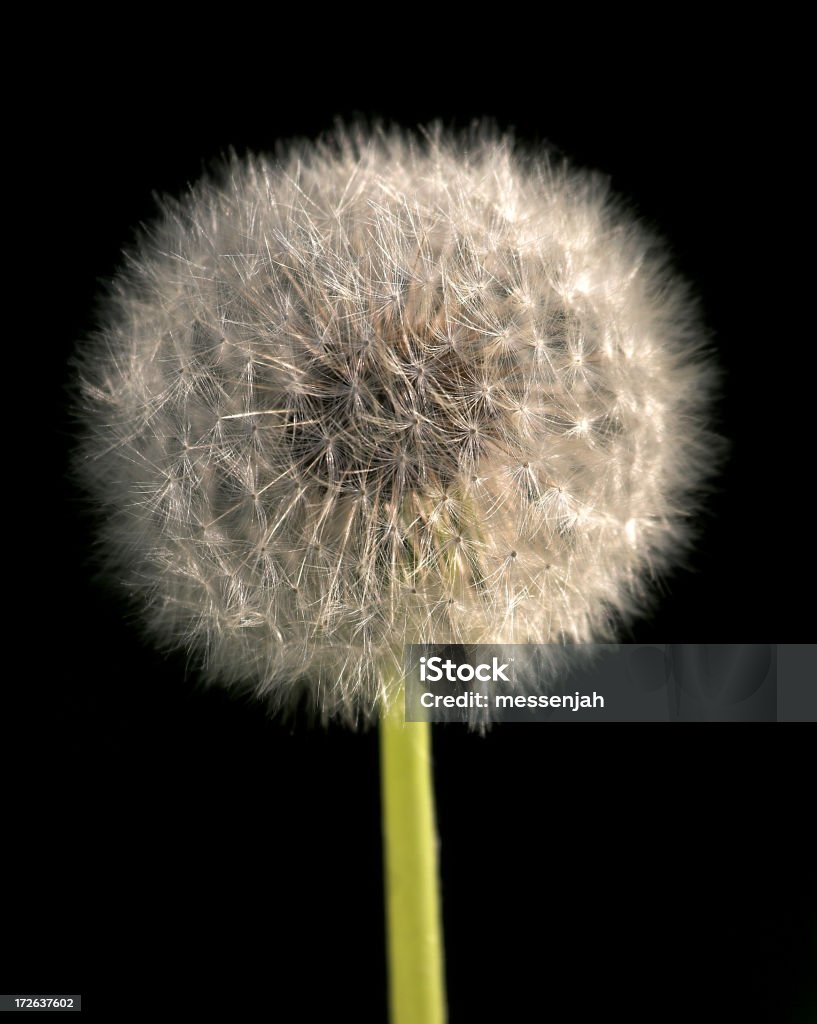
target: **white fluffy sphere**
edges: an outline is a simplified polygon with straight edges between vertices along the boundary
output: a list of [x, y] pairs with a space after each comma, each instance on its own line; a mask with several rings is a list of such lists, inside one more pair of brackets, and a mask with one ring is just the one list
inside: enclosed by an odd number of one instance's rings
[[402, 133], [338, 133], [333, 141], [294, 147], [280, 158], [234, 159], [220, 178], [197, 184], [144, 234], [110, 296], [106, 322], [81, 353], [84, 470], [95, 498], [105, 506], [105, 548], [121, 575], [142, 591], [150, 633], [168, 645], [186, 645], [212, 680], [251, 689], [279, 708], [306, 698], [324, 717], [367, 718], [389, 699], [403, 643], [566, 643], [613, 640], [615, 627], [643, 605], [646, 581], [683, 547], [711, 442], [704, 419], [712, 377], [684, 288], [671, 278], [650, 237], [611, 200], [603, 179], [518, 154], [508, 139], [487, 133], [456, 141], [436, 129], [421, 139]]

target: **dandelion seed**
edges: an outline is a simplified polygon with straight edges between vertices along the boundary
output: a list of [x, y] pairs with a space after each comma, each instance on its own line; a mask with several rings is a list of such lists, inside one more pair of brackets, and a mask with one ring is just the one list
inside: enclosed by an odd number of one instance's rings
[[600, 178], [548, 162], [519, 159], [510, 140], [486, 131], [462, 141], [433, 128], [422, 140], [401, 132], [339, 133], [335, 141], [296, 147], [279, 159], [234, 158], [224, 176], [196, 184], [182, 200], [166, 201], [110, 295], [104, 325], [80, 353], [83, 474], [106, 515], [103, 529], [109, 560], [144, 593], [148, 627], [165, 645], [187, 645], [210, 679], [253, 691], [276, 708], [288, 708], [306, 691], [319, 715], [355, 722], [374, 717], [397, 692], [383, 682], [383, 664], [398, 664], [404, 643], [581, 642], [614, 639], [611, 609], [623, 620], [636, 614], [648, 596], [644, 580], [669, 564], [686, 543], [713, 446], [706, 419], [712, 376], [693, 309], [640, 227], [622, 215]]

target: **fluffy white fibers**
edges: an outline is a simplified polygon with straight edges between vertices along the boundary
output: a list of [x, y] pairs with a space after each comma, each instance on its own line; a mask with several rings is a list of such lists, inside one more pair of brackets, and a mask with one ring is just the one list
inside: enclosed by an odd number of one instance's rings
[[486, 130], [461, 140], [434, 129], [419, 138], [402, 132], [338, 131], [330, 141], [294, 146], [277, 158], [233, 159], [219, 177], [198, 183], [180, 201], [166, 201], [113, 287], [102, 328], [81, 350], [82, 466], [94, 498], [104, 506], [104, 547], [113, 565], [139, 592], [150, 634], [165, 644], [186, 646], [209, 679], [253, 691], [279, 709], [306, 700], [323, 718], [367, 719], [392, 697], [403, 643], [578, 643], [607, 640], [645, 604], [648, 581], [686, 545], [712, 441], [706, 422], [712, 375], [685, 287], [674, 280], [653, 240], [611, 198], [603, 179], [518, 152], [509, 139]]

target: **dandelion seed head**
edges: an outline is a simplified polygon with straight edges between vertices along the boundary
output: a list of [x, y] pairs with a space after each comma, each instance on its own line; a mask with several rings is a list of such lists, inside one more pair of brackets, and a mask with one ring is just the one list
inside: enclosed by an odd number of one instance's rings
[[651, 238], [618, 206], [600, 177], [519, 153], [509, 139], [486, 130], [462, 140], [435, 128], [424, 134], [340, 130], [329, 140], [292, 147], [277, 157], [233, 158], [220, 176], [199, 182], [180, 201], [167, 200], [114, 284], [103, 325], [79, 353], [83, 475], [104, 512], [104, 547], [111, 562], [139, 593], [148, 629], [167, 646], [186, 646], [211, 680], [252, 691], [278, 709], [306, 700], [324, 719], [367, 720], [394, 696], [384, 665], [399, 663], [404, 643], [579, 643], [614, 640], [616, 624], [638, 613], [648, 596], [647, 580], [684, 550], [713, 444], [706, 418], [713, 377], [685, 287], [671, 277]]

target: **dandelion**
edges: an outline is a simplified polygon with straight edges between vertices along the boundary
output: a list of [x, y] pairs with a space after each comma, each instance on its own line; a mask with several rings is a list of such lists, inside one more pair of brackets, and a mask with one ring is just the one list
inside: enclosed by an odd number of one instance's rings
[[619, 214], [601, 179], [543, 161], [525, 162], [506, 138], [484, 133], [463, 143], [434, 130], [421, 141], [403, 133], [341, 133], [333, 141], [294, 148], [281, 159], [234, 159], [221, 179], [199, 183], [179, 202], [165, 202], [162, 217], [145, 234], [110, 296], [106, 325], [82, 353], [82, 398], [87, 425], [83, 469], [106, 512], [107, 555], [144, 596], [148, 628], [162, 643], [186, 646], [212, 680], [253, 690], [277, 709], [304, 699], [323, 717], [370, 719], [393, 697], [403, 643], [589, 642], [613, 639], [615, 624], [639, 611], [646, 584], [684, 545], [710, 442], [702, 421], [711, 379], [683, 288], [669, 278], [648, 236]]
[[143, 235], [110, 294], [105, 323], [80, 354], [83, 474], [105, 514], [103, 546], [111, 563], [140, 595], [147, 628], [163, 645], [186, 647], [209, 680], [252, 691], [278, 710], [305, 703], [320, 716], [358, 724], [394, 709], [400, 688], [404, 644], [552, 643], [554, 666], [567, 645], [606, 641], [645, 605], [649, 581], [684, 550], [713, 445], [705, 420], [713, 377], [685, 287], [673, 279], [650, 237], [612, 199], [603, 178], [518, 152], [509, 138], [482, 129], [461, 140], [434, 128], [419, 137], [396, 131], [341, 130], [322, 142], [289, 147], [276, 158], [233, 158], [221, 175], [198, 183], [180, 201], [164, 201], [160, 217]]

